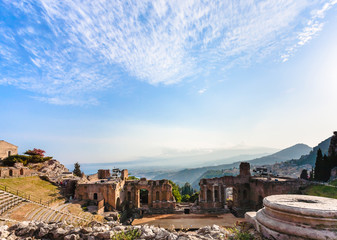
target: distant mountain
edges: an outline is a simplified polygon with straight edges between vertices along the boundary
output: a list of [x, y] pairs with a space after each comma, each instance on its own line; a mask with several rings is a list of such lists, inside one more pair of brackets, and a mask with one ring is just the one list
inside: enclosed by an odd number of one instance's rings
[[313, 149], [307, 145], [303, 144], [297, 144], [295, 145], [290, 147], [282, 150], [276, 153], [263, 157], [248, 161], [253, 165], [262, 165], [273, 164], [277, 162], [280, 162], [293, 159], [297, 159], [301, 157], [301, 156], [309, 153]]
[[[187, 182], [191, 183], [195, 187], [205, 172], [212, 170], [221, 170], [235, 168], [239, 167], [240, 161], [232, 163], [213, 166], [200, 167], [200, 168], [185, 169], [180, 171], [160, 174], [153, 179], [169, 179], [181, 185]], [[298, 158], [303, 155], [308, 154], [312, 149], [308, 146], [304, 144], [297, 144], [293, 146], [282, 150], [273, 154], [266, 156], [250, 160], [251, 159], [240, 160], [242, 161], [246, 161], [251, 163], [252, 165], [271, 164], [292, 159]]]
[[328, 151], [331, 139], [331, 137], [328, 138], [320, 143], [310, 151], [310, 153], [306, 155], [301, 156], [298, 160], [293, 160], [289, 161], [290, 163], [298, 165], [298, 166], [308, 164], [314, 166], [316, 161], [317, 152], [319, 148], [322, 150], [323, 156], [324, 154], [328, 155]]

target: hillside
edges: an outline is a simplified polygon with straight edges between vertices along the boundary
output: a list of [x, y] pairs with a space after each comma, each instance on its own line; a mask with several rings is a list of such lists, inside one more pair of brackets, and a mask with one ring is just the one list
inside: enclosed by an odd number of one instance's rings
[[307, 145], [303, 144], [297, 144], [295, 145], [290, 147], [282, 150], [276, 153], [263, 157], [248, 161], [252, 164], [255, 165], [259, 165], [264, 164], [262, 165], [269, 164], [273, 164], [277, 162], [280, 162], [293, 159], [297, 159], [304, 155], [308, 154], [313, 149]]
[[[236, 162], [229, 164], [225, 164], [214, 166], [209, 166], [197, 168], [185, 169], [180, 171], [168, 173], [158, 175], [153, 179], [170, 179], [175, 182], [181, 185], [187, 182], [191, 183], [193, 187], [197, 187], [197, 184], [205, 172], [212, 170], [220, 170], [235, 168], [239, 167], [240, 162]], [[250, 159], [243, 160], [249, 162], [253, 165], [257, 165], [263, 163], [272, 164], [277, 162], [289, 160], [298, 158], [303, 155], [308, 154], [311, 149], [310, 147], [304, 144], [297, 144], [270, 155], [250, 160]], [[211, 177], [211, 175], [207, 174]]]
[[319, 148], [322, 150], [323, 155], [326, 154], [328, 154], [329, 144], [330, 146], [331, 137], [328, 138], [320, 143], [312, 149], [309, 154], [302, 156], [297, 160], [294, 160], [288, 161], [299, 166], [302, 165], [309, 164], [313, 166], [315, 165], [316, 160], [317, 152]]

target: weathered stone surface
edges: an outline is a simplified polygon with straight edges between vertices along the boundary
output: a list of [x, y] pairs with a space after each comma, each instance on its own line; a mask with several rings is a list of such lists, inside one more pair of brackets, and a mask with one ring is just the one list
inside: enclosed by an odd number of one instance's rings
[[337, 200], [328, 198], [302, 195], [275, 195], [264, 198], [264, 203], [265, 207], [257, 212], [255, 219], [256, 227], [263, 235], [269, 238], [273, 238], [282, 240], [295, 239], [337, 239]]
[[97, 223], [93, 223], [91, 227], [75, 227], [58, 223], [45, 224], [47, 223], [31, 221], [33, 222], [24, 222], [16, 224], [9, 228], [6, 226], [0, 226], [0, 239], [57, 239], [64, 240], [100, 240], [111, 239], [113, 235], [131, 230], [138, 230], [140, 234], [140, 239], [161, 240], [176, 240], [180, 239], [184, 240], [211, 239], [226, 239], [226, 237], [231, 235], [224, 229], [215, 225], [202, 228], [198, 231], [186, 232], [181, 232], [169, 231], [163, 228], [145, 225], [143, 226], [123, 226], [118, 223], [101, 224], [99, 227]]

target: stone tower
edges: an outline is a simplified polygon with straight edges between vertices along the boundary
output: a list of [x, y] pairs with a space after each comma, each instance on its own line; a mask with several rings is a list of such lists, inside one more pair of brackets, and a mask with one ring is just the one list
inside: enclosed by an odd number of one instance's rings
[[251, 176], [250, 171], [250, 164], [247, 162], [241, 162], [240, 165], [240, 174], [238, 175], [243, 176]]

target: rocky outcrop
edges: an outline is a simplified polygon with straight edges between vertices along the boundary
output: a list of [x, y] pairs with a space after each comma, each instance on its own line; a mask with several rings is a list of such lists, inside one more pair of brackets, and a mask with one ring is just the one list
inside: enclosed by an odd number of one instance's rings
[[197, 231], [191, 232], [183, 232], [169, 231], [162, 228], [147, 225], [143, 226], [123, 226], [116, 222], [112, 221], [105, 224], [90, 224], [86, 227], [76, 227], [69, 225], [65, 225], [61, 223], [56, 223], [48, 224], [41, 222], [21, 222], [9, 227], [5, 225], [0, 227], [0, 239], [8, 239], [12, 240], [17, 239], [35, 239], [76, 240], [80, 239], [87, 240], [100, 240], [111, 239], [115, 235], [122, 232], [137, 231], [138, 235], [137, 239], [170, 240], [218, 239], [226, 239], [234, 234], [229, 231], [216, 225], [201, 228]]
[[33, 169], [37, 171], [41, 175], [47, 176], [48, 178], [52, 178], [56, 177], [60, 175], [64, 172], [69, 172], [69, 170], [62, 164], [58, 161], [54, 159], [41, 163], [33, 164], [29, 164], [28, 166]]
[[334, 131], [334, 135], [331, 138], [330, 144], [329, 148], [328, 153], [329, 156], [333, 156], [332, 155], [337, 153], [337, 131]]

